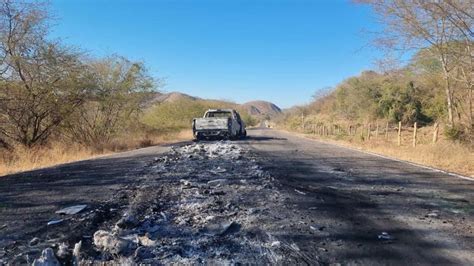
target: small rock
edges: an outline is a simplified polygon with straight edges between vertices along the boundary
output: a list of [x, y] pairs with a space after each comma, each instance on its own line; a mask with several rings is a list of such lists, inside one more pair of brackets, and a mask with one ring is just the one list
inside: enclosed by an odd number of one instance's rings
[[60, 264], [56, 257], [55, 258], [54, 252], [52, 248], [47, 248], [43, 250], [41, 256], [37, 259], [34, 260], [32, 264], [34, 266], [59, 266]]
[[34, 246], [38, 244], [40, 241], [40, 239], [36, 237], [34, 237], [29, 243], [30, 246]]
[[425, 215], [425, 217], [434, 218], [440, 217], [439, 216], [439, 214], [435, 212], [431, 212], [433, 213], [427, 213], [429, 214]]

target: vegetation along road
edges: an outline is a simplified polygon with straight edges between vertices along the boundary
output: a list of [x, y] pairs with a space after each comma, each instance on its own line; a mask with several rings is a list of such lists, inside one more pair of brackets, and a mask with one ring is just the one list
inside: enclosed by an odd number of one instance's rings
[[[239, 141], [185, 142], [167, 146], [156, 146], [92, 160], [84, 161], [3, 177], [0, 186], [0, 263], [76, 262], [209, 263], [230, 263], [329, 264], [334, 263], [367, 265], [376, 264], [473, 264], [474, 181], [316, 141], [298, 137], [277, 130], [258, 128], [249, 131], [249, 138]], [[56, 211], [69, 206], [77, 206], [76, 212]]]

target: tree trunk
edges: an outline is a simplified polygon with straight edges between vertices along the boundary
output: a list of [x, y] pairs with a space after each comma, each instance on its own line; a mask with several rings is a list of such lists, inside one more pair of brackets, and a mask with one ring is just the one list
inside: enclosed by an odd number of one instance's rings
[[453, 127], [454, 126], [453, 107], [452, 90], [449, 75], [449, 71], [447, 68], [446, 63], [443, 58], [441, 60], [443, 67], [445, 83], [445, 91], [447, 99], [448, 122], [448, 126]]
[[472, 87], [469, 91], [469, 112], [470, 128], [471, 134], [474, 133], [474, 121], [473, 98], [473, 90]]

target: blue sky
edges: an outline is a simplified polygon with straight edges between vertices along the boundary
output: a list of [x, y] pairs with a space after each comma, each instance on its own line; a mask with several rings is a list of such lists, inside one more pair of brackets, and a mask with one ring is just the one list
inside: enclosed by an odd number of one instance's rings
[[369, 46], [370, 42], [362, 30], [376, 28], [371, 11], [367, 7], [340, 0], [219, 0], [133, 0], [52, 0], [52, 10], [57, 19], [51, 36], [62, 38], [65, 42], [79, 47], [98, 57], [114, 53], [136, 60], [144, 61], [154, 77], [165, 79], [164, 91], [178, 91], [205, 98], [225, 99], [241, 103], [251, 100], [259, 99], [271, 101], [284, 108], [309, 102], [317, 89], [336, 85], [346, 78], [373, 67], [373, 62], [381, 54]]

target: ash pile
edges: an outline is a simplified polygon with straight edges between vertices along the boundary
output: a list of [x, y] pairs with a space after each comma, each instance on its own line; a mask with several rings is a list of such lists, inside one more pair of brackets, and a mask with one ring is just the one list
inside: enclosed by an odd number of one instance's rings
[[36, 263], [56, 262], [58, 252], [73, 254], [67, 259], [75, 264], [136, 264], [223, 264], [246, 263], [276, 263], [282, 258], [278, 253], [278, 243], [264, 228], [264, 218], [284, 199], [275, 188], [275, 182], [271, 176], [259, 167], [256, 157], [250, 152], [230, 142], [223, 141], [210, 143], [198, 143], [175, 148], [147, 165], [144, 175], [139, 178], [127, 204], [121, 208], [121, 213], [117, 220], [99, 225], [91, 238], [82, 240], [78, 243], [62, 244], [63, 248], [44, 250], [42, 256], [36, 259]]

